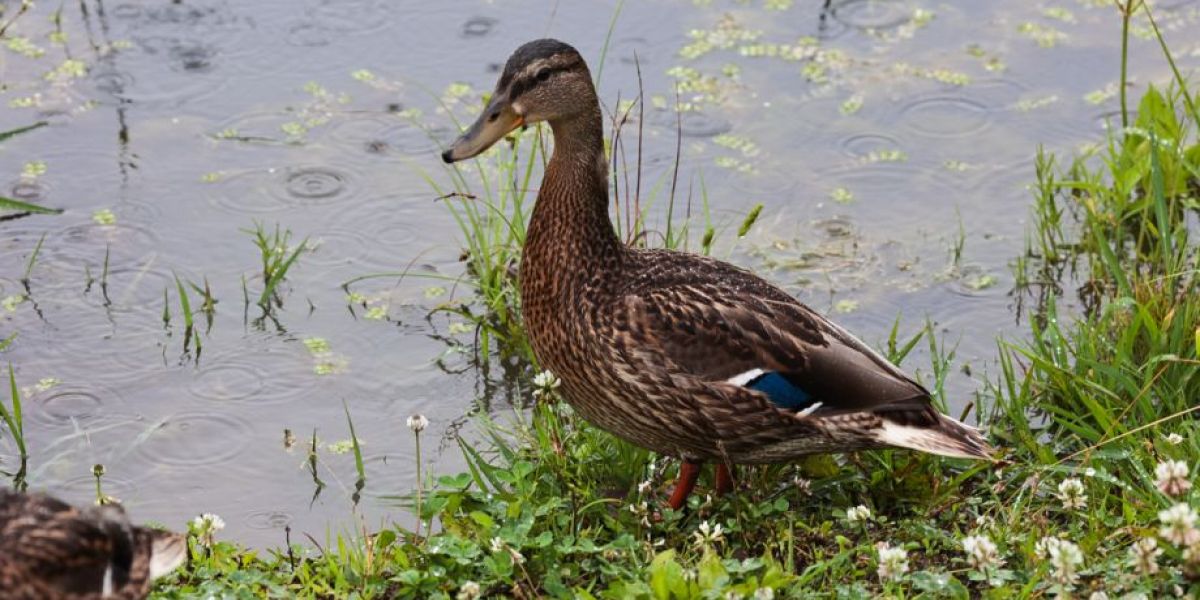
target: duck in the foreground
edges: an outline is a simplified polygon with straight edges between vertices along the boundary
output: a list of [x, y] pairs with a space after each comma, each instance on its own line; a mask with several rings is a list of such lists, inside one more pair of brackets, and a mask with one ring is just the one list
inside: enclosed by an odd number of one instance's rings
[[123, 509], [118, 505], [98, 506], [80, 510], [49, 496], [0, 490], [0, 597], [9, 600], [54, 600], [129, 599], [144, 598], [148, 593], [151, 581], [173, 570], [186, 560], [185, 536], [131, 525]]
[[692, 490], [703, 462], [717, 463], [716, 486], [719, 494], [733, 489], [732, 465], [781, 462], [812, 454], [889, 447], [907, 448], [953, 457], [988, 459], [992, 451], [978, 431], [936, 411], [927, 390], [855, 337], [772, 284], [743, 269], [706, 257], [682, 252], [633, 248], [620, 242], [610, 220], [601, 108], [587, 65], [573, 46], [546, 38], [523, 44], [508, 60], [488, 105], [475, 123], [441, 155], [447, 163], [475, 157], [518, 127], [546, 120], [553, 131], [554, 145], [527, 232], [519, 274], [522, 314], [538, 362], [561, 379], [563, 397], [588, 421], [633, 443], [683, 461], [670, 506], [679, 510]]

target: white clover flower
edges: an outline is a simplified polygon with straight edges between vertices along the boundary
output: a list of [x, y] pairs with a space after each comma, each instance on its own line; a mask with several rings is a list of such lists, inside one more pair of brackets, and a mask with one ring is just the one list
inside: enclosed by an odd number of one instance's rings
[[811, 480], [810, 480], [799, 475], [795, 475], [792, 480], [792, 482], [796, 489], [802, 494], [807, 496], [812, 494], [811, 487]]
[[1059, 584], [1064, 586], [1076, 584], [1079, 577], [1078, 568], [1082, 565], [1084, 558], [1082, 552], [1077, 545], [1069, 541], [1056, 538], [1050, 538], [1058, 541], [1048, 544], [1046, 548], [1048, 559], [1053, 569], [1051, 576]]
[[1108, 600], [1108, 596], [1106, 592], [1102, 591], [1096, 591], [1089, 595], [1088, 600]]
[[1182, 555], [1183, 562], [1188, 566], [1194, 568], [1198, 565], [1200, 565], [1200, 544], [1193, 544], [1185, 549]]
[[756, 600], [774, 600], [775, 596], [774, 588], [769, 587], [761, 587], [754, 592], [753, 599]]
[[1141, 575], [1153, 575], [1159, 571], [1157, 560], [1163, 553], [1162, 549], [1158, 548], [1158, 544], [1156, 539], [1151, 537], [1146, 537], [1138, 540], [1129, 548], [1130, 559], [1130, 563]]
[[1069, 510], [1086, 508], [1087, 504], [1087, 498], [1085, 489], [1081, 481], [1076, 478], [1066, 478], [1059, 484], [1056, 496], [1062, 503], [1064, 509]]
[[892, 547], [886, 542], [877, 543], [878, 562], [877, 573], [881, 581], [894, 581], [899, 580], [901, 576], [909, 570], [909, 566], [906, 552], [903, 548]]
[[864, 522], [870, 519], [872, 514], [869, 508], [863, 505], [859, 505], [846, 510], [846, 517], [847, 521], [852, 523], [859, 522]]
[[561, 380], [549, 370], [544, 370], [533, 377], [532, 382], [535, 388], [533, 393], [536, 398], [551, 395], [555, 390], [561, 386]]
[[630, 504], [629, 507], [630, 512], [639, 517], [642, 525], [648, 527], [650, 526], [649, 517], [649, 510], [648, 503], [644, 502], [637, 504]]
[[1155, 471], [1155, 484], [1158, 489], [1169, 496], [1177, 496], [1181, 495], [1191, 488], [1192, 484], [1188, 477], [1189, 473], [1189, 466], [1183, 461], [1167, 460], [1157, 464]]
[[1196, 530], [1197, 513], [1185, 503], [1179, 503], [1168, 509], [1158, 513], [1158, 517], [1162, 525], [1159, 532], [1160, 536], [1177, 546], [1190, 547], [1200, 542], [1200, 531]]
[[643, 495], [649, 492], [652, 488], [652, 484], [650, 480], [646, 480], [638, 484], [638, 493]]
[[964, 551], [967, 555], [967, 561], [974, 569], [982, 571], [1000, 567], [1004, 561], [1000, 556], [996, 545], [987, 535], [974, 535], [965, 537], [962, 541]]
[[480, 597], [481, 592], [481, 588], [479, 584], [473, 581], [466, 581], [461, 586], [456, 596], [456, 600], [475, 600]]
[[1165, 441], [1172, 445], [1177, 445], [1181, 444], [1184, 440], [1183, 436], [1177, 433], [1173, 432], [1165, 436]]
[[206, 547], [210, 547], [214, 545], [215, 541], [215, 534], [225, 528], [225, 523], [222, 518], [215, 514], [209, 513], [205, 513], [196, 517], [192, 520], [190, 529], [197, 539], [200, 544]]
[[497, 537], [493, 537], [490, 541], [490, 547], [492, 552], [495, 553], [502, 551], [505, 547], [505, 543], [501, 538]]
[[419, 414], [414, 414], [407, 418], [406, 425], [414, 432], [418, 433], [425, 429], [429, 424], [429, 420], [423, 415], [418, 413]]
[[709, 521], [705, 520], [698, 526], [698, 530], [693, 533], [696, 545], [700, 546], [720, 543], [724, 541], [724, 534], [722, 526], [719, 523], [715, 525], [710, 525]]

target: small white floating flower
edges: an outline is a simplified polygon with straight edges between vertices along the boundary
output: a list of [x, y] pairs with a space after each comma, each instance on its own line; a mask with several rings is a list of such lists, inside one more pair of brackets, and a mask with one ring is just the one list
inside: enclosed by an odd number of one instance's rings
[[1087, 504], [1087, 498], [1085, 489], [1081, 481], [1076, 478], [1066, 478], [1059, 484], [1056, 496], [1062, 503], [1064, 509], [1069, 510], [1086, 508]]
[[1169, 496], [1179, 496], [1191, 488], [1192, 484], [1189, 478], [1189, 467], [1184, 461], [1172, 460], [1167, 460], [1157, 464], [1155, 471], [1155, 484], [1158, 489]]
[[204, 513], [194, 518], [191, 523], [191, 528], [197, 539], [200, 544], [207, 547], [211, 547], [215, 542], [215, 534], [225, 528], [225, 523], [222, 518], [215, 514], [209, 513]]
[[996, 545], [987, 535], [974, 535], [965, 537], [962, 541], [963, 548], [967, 556], [967, 561], [974, 569], [982, 571], [1000, 567], [1004, 561], [1000, 556]]
[[407, 418], [406, 424], [413, 431], [418, 433], [425, 429], [429, 425], [429, 421], [423, 414], [415, 414]]
[[906, 552], [903, 548], [892, 547], [886, 542], [881, 542], [876, 546], [878, 554], [878, 562], [877, 573], [881, 581], [896, 581], [909, 570], [909, 565]]
[[871, 518], [871, 513], [870, 509], [863, 505], [859, 505], [846, 510], [846, 520], [852, 523], [859, 522], [865, 522]]
[[1157, 539], [1150, 537], [1146, 537], [1135, 542], [1129, 549], [1130, 559], [1130, 565], [1136, 569], [1141, 575], [1153, 575], [1159, 571], [1159, 567], [1157, 561], [1158, 557], [1163, 554], [1163, 550], [1158, 547]]
[[1172, 445], [1177, 445], [1181, 444], [1184, 440], [1183, 436], [1177, 433], [1173, 432], [1165, 436], [1166, 442]]
[[1191, 507], [1184, 503], [1179, 503], [1168, 509], [1159, 512], [1158, 517], [1162, 525], [1159, 532], [1160, 536], [1172, 543], [1184, 547], [1190, 547], [1200, 542], [1200, 532], [1196, 528], [1197, 514]]
[[479, 584], [473, 581], [467, 581], [462, 584], [456, 596], [456, 600], [475, 600], [480, 597], [481, 592], [481, 588]]
[[721, 524], [712, 525], [706, 520], [699, 525], [697, 531], [693, 533], [696, 545], [700, 546], [720, 543], [724, 541], [724, 532]]

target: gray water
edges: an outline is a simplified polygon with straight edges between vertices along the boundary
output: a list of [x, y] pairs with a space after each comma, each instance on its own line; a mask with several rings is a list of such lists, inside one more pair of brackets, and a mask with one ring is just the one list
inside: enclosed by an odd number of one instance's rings
[[[258, 546], [282, 543], [284, 525], [318, 538], [356, 528], [356, 512], [371, 527], [406, 516], [387, 496], [410, 493], [415, 479], [414, 443], [403, 421], [414, 412], [429, 416], [423, 455], [436, 471], [462, 466], [450, 435], [477, 405], [504, 412], [507, 398], [489, 397], [499, 368], [486, 377], [473, 365], [470, 335], [451, 330], [454, 319], [428, 310], [453, 298], [469, 300], [469, 289], [419, 277], [374, 279], [355, 287], [377, 310], [351, 309], [340, 283], [363, 274], [412, 269], [425, 275], [461, 276], [461, 234], [424, 176], [450, 187], [437, 148], [457, 131], [438, 98], [464, 119], [513, 48], [548, 34], [576, 45], [597, 74], [609, 24], [616, 17], [599, 84], [609, 110], [638, 94], [638, 63], [648, 101], [643, 156], [645, 187], [669, 175], [677, 141], [672, 104], [677, 80], [684, 87], [679, 195], [699, 203], [701, 180], [721, 233], [717, 253], [770, 278], [878, 346], [899, 314], [905, 336], [931, 321], [956, 356], [947, 390], [954, 413], [966, 407], [993, 366], [997, 336], [1021, 339], [1009, 264], [1024, 248], [1036, 147], [1067, 153], [1102, 138], [1105, 122], [1115, 116], [1121, 23], [1107, 2], [1017, 2], [841, 1], [825, 12], [819, 2], [653, 1], [605, 2], [308, 0], [113, 3], [64, 3], [59, 36], [52, 18], [57, 3], [39, 2], [6, 35], [29, 39], [0, 50], [0, 132], [44, 119], [50, 125], [0, 143], [0, 194], [66, 210], [0, 221], [0, 299], [0, 339], [19, 334], [4, 356], [24, 391], [31, 485], [83, 503], [94, 499], [93, 463], [105, 464], [104, 491], [123, 500], [136, 517], [177, 527], [199, 512], [216, 512], [230, 524], [224, 536]], [[256, 221], [317, 243], [289, 272], [274, 319], [262, 319], [253, 301], [262, 286], [257, 251], [246, 232]], [[1157, 2], [1158, 19], [1184, 68], [1197, 64], [1200, 4]], [[198, 313], [203, 351], [185, 342], [174, 277], [210, 287], [218, 302], [211, 328]], [[1140, 19], [1131, 46], [1132, 99], [1170, 73]], [[336, 447], [349, 436], [343, 402], [352, 414], [367, 462], [363, 498], [354, 507], [354, 458]], [[304, 461], [314, 429], [319, 439], [319, 494]], [[733, 239], [744, 214], [759, 202], [764, 215], [745, 239]], [[6, 432], [0, 436], [0, 468], [11, 469], [15, 447]], [[44, 235], [26, 298], [21, 280], [30, 254]], [[929, 357], [919, 350], [905, 364], [929, 380]], [[99, 288], [108, 249], [107, 290]], [[21, 3], [9, 0], [1, 24]], [[661, 227], [661, 201], [650, 222]], [[243, 280], [252, 302], [243, 310]], [[172, 320], [164, 325], [164, 292]], [[285, 428], [298, 438], [286, 449]]]

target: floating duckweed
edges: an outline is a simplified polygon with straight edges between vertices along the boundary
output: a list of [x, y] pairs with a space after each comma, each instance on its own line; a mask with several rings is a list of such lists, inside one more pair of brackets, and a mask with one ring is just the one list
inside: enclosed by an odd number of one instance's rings
[[354, 304], [363, 304], [368, 300], [363, 294], [356, 292], [350, 292], [345, 298], [347, 303]]
[[818, 50], [815, 46], [769, 43], [759, 43], [748, 45], [738, 46], [738, 53], [744, 57], [760, 58], [758, 57], [777, 58], [789, 61], [797, 61], [811, 59], [816, 56]]
[[900, 150], [895, 149], [889, 150], [873, 150], [866, 155], [862, 160], [867, 163], [892, 162], [902, 162], [907, 160], [907, 154]]
[[655, 108], [660, 110], [668, 108], [668, 101], [666, 96], [658, 94], [650, 96], [651, 106]]
[[729, 134], [721, 134], [713, 137], [713, 143], [723, 147], [738, 151], [745, 157], [752, 158], [761, 154], [761, 150], [759, 146], [747, 138]]
[[53, 377], [43, 377], [34, 385], [34, 389], [39, 392], [44, 392], [58, 386], [61, 382], [59, 379]]
[[8, 39], [5, 45], [8, 50], [29, 58], [38, 58], [44, 55], [44, 50], [31, 42], [28, 38], [18, 36]]
[[801, 74], [809, 81], [818, 84], [827, 82], [827, 67], [821, 63], [815, 62], [809, 62], [804, 65], [801, 70]]
[[338, 357], [327, 357], [315, 363], [313, 369], [314, 374], [320, 376], [324, 376], [342, 373], [346, 370], [347, 364], [344, 358]]
[[49, 33], [47, 37], [52, 44], [59, 45], [65, 45], [67, 41], [68, 37], [65, 31], [54, 31]]
[[475, 326], [464, 322], [452, 322], [449, 326], [449, 333], [452, 335], [457, 335], [474, 332]]
[[734, 78], [740, 75], [741, 71], [741, 67], [739, 65], [732, 63], [726, 63], [721, 69], [723, 75], [729, 78]]
[[57, 80], [64, 80], [80, 78], [87, 74], [87, 66], [82, 60], [68, 59], [43, 76], [48, 80], [52, 81]]
[[372, 320], [383, 320], [387, 318], [387, 308], [384, 306], [373, 306], [368, 308], [364, 316], [364, 318]]
[[854, 196], [852, 192], [846, 187], [836, 187], [830, 193], [830, 198], [834, 201], [843, 204], [847, 204], [853, 202]]
[[731, 15], [725, 15], [718, 23], [715, 29], [710, 30], [694, 29], [687, 34], [693, 41], [682, 48], [679, 53], [681, 57], [690, 60], [700, 57], [716, 49], [729, 49], [740, 43], [755, 41], [761, 37], [762, 32], [744, 29]]
[[472, 88], [468, 83], [456, 82], [447, 86], [442, 95], [443, 99], [447, 101], [456, 101], [472, 95]]
[[308, 128], [303, 123], [292, 121], [280, 125], [281, 131], [291, 139], [301, 139], [307, 134]]
[[[326, 450], [334, 454], [340, 455], [349, 453], [353, 450], [355, 443], [353, 439], [347, 439], [327, 444], [325, 445]], [[364, 445], [364, 441], [359, 437], [358, 442], [359, 446]]]
[[36, 93], [30, 96], [15, 98], [9, 101], [8, 106], [11, 108], [30, 108], [40, 105], [41, 93]]
[[857, 300], [846, 299], [836, 302], [834, 308], [837, 313], [848, 313], [856, 311], [859, 307], [859, 303]]
[[319, 337], [304, 338], [303, 343], [311, 354], [326, 354], [331, 352], [331, 348], [330, 345], [326, 339]]
[[27, 295], [21, 294], [11, 295], [4, 298], [3, 301], [0, 301], [0, 305], [8, 312], [15, 312], [17, 307], [28, 299]]
[[360, 69], [352, 72], [350, 77], [362, 82], [373, 82], [376, 78], [375, 74], [366, 69]]
[[896, 64], [893, 68], [895, 72], [902, 74], [910, 75], [932, 80], [951, 85], [964, 86], [971, 83], [971, 79], [969, 75], [943, 68], [937, 68], [931, 69], [916, 67], [904, 62]]
[[756, 167], [751, 163], [734, 157], [726, 156], [722, 156], [714, 158], [714, 162], [717, 166], [737, 171], [743, 173], [752, 174], [757, 173]]
[[425, 298], [429, 299], [433, 299], [442, 296], [446, 293], [446, 288], [439, 286], [430, 286], [424, 289], [424, 294]]
[[1118, 84], [1115, 82], [1111, 82], [1103, 88], [1084, 94], [1083, 99], [1090, 104], [1097, 105], [1102, 104], [1115, 97], [1118, 92]]
[[221, 180], [222, 176], [221, 172], [210, 172], [202, 175], [200, 179], [202, 183], [215, 183]]
[[1076, 19], [1073, 13], [1068, 9], [1060, 7], [1047, 7], [1042, 9], [1042, 14], [1046, 17], [1066, 23], [1075, 23]]
[[223, 130], [215, 134], [215, 137], [222, 139], [232, 139], [240, 137], [239, 131], [235, 128], [231, 127]]
[[1046, 48], [1054, 47], [1068, 37], [1065, 33], [1052, 27], [1032, 22], [1024, 22], [1018, 26], [1018, 32], [1023, 34], [1034, 41], [1040, 46]]
[[936, 14], [930, 10], [922, 8], [915, 8], [910, 19], [910, 23], [919, 28], [925, 26], [935, 18]]
[[985, 273], [969, 277], [962, 283], [971, 289], [977, 291], [993, 287], [999, 280], [992, 274]]
[[974, 167], [970, 164], [963, 161], [952, 159], [948, 159], [943, 162], [943, 167], [949, 171], [964, 172]]
[[116, 215], [109, 209], [105, 208], [103, 209], [99, 209], [93, 212], [92, 219], [96, 224], [106, 226], [114, 225], [116, 222]]
[[864, 100], [863, 96], [860, 94], [854, 94], [841, 103], [839, 110], [843, 115], [848, 116], [855, 114], [862, 108]]
[[1018, 111], [1027, 112], [1047, 106], [1058, 102], [1059, 98], [1056, 94], [1042, 97], [1030, 99], [1023, 99], [1017, 102], [1015, 107]]
[[765, 0], [764, 7], [767, 10], [781, 11], [790, 9], [795, 1], [793, 0]]
[[22, 170], [22, 177], [31, 179], [39, 177], [43, 175], [47, 172], [47, 164], [43, 161], [37, 160], [35, 161], [30, 161], [25, 163]]

